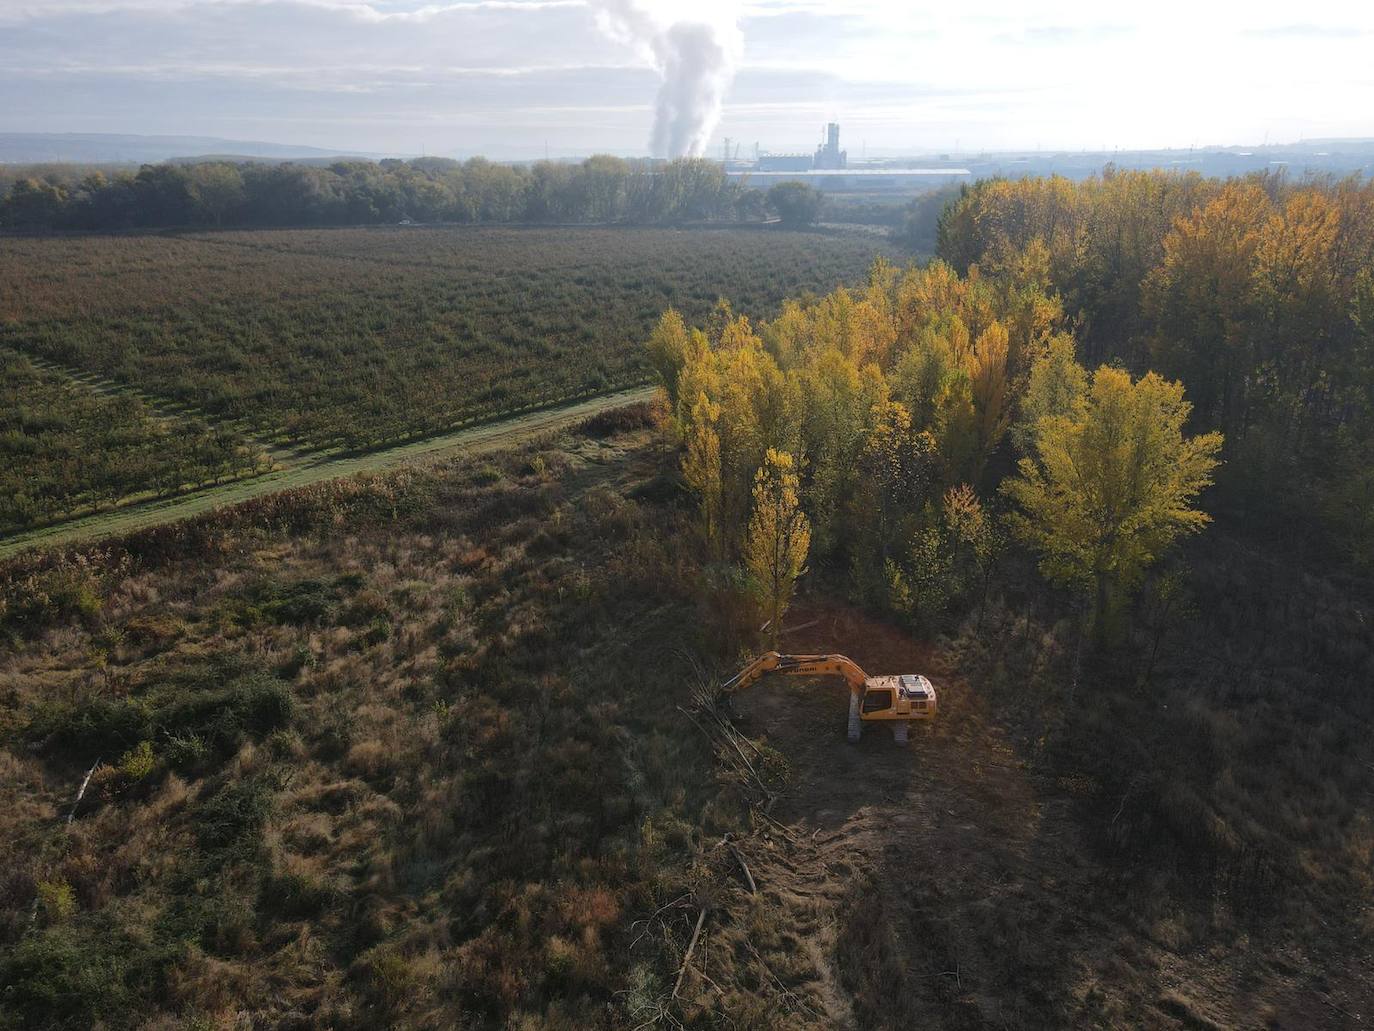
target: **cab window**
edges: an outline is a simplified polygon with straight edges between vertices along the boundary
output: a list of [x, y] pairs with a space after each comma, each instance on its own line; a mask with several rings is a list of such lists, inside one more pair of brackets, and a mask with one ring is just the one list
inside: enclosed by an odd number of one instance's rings
[[885, 710], [892, 708], [892, 692], [888, 689], [880, 689], [867, 691], [864, 696], [862, 710], [865, 714]]

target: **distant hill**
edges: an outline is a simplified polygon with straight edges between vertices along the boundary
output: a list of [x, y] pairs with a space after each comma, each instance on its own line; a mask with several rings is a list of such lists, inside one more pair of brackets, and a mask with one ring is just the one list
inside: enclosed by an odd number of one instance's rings
[[195, 158], [210, 155], [239, 158], [290, 159], [325, 159], [342, 156], [360, 156], [373, 157], [377, 155], [257, 141], [238, 141], [219, 138], [175, 135], [156, 136], [87, 133], [0, 133], [0, 164], [59, 162], [100, 163], [140, 163]]
[[1256, 172], [1281, 170], [1296, 178], [1306, 174], [1361, 175], [1374, 178], [1374, 141], [1357, 139], [1332, 139], [1328, 140], [1303, 140], [1296, 143], [1259, 145], [1251, 147], [1217, 146], [1179, 149], [1100, 151], [1052, 151], [988, 152], [980, 154], [940, 155], [940, 159], [957, 157], [958, 164], [970, 170], [971, 179], [1059, 175], [1075, 180], [1098, 174], [1109, 163], [1120, 169], [1163, 169], [1215, 177], [1242, 176]]

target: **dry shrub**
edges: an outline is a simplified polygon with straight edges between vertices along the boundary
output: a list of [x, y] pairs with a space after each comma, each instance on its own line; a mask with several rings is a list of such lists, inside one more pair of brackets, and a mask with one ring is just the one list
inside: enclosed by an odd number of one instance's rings
[[617, 408], [605, 410], [589, 417], [575, 428], [575, 432], [594, 438], [606, 438], [638, 430], [655, 428], [658, 424], [658, 413], [653, 402], [639, 402]]
[[[55, 716], [100, 710], [92, 728], [50, 719], [64, 771], [103, 753], [110, 765], [148, 740], [155, 766], [131, 787], [121, 777], [102, 805], [100, 777], [73, 831], [67, 863], [33, 864], [4, 891], [30, 903], [37, 879], [66, 878], [80, 906], [71, 926], [118, 911], [153, 944], [192, 942], [129, 994], [113, 1023], [152, 1024], [172, 1013], [211, 1023], [455, 1026], [599, 1027], [617, 1021], [624, 956], [615, 939], [646, 893], [620, 887], [658, 878], [694, 840], [688, 798], [698, 788], [702, 748], [675, 743], [672, 721], [626, 705], [642, 690], [643, 658], [687, 621], [659, 567], [637, 567], [637, 541], [658, 524], [607, 488], [586, 504], [553, 482], [521, 485], [510, 475], [490, 488], [453, 487], [444, 513], [399, 523], [385, 535], [366, 530], [375, 513], [311, 507], [277, 508], [283, 521], [261, 531], [235, 516], [231, 559], [166, 563], [194, 538], [186, 532], [156, 560], [144, 556], [138, 589], [124, 592], [108, 643], [131, 673], [126, 706], [94, 663], [90, 632], [77, 624], [63, 631], [67, 656], [25, 651], [24, 699], [51, 700], [35, 688], [63, 661], [74, 693]], [[640, 847], [641, 805], [662, 809], [672, 849]], [[136, 593], [176, 600], [176, 620], [162, 623], [126, 601]], [[656, 742], [642, 784], [626, 758], [633, 740]], [[395, 624], [386, 640], [362, 650], [354, 642], [380, 616]], [[252, 655], [243, 700], [238, 689], [239, 666], [206, 658], [225, 653]], [[256, 722], [258, 686], [282, 703], [267, 722]], [[219, 739], [222, 708], [248, 729]], [[542, 530], [549, 556], [532, 560], [527, 545]], [[546, 456], [545, 477], [558, 476], [563, 463]]]
[[178, 1010], [195, 1015], [212, 1027], [234, 1026], [236, 1013], [247, 1005], [254, 996], [258, 985], [254, 972], [243, 964], [224, 960], [207, 954], [199, 948], [189, 948], [168, 972], [166, 988], [169, 1003]]
[[394, 754], [381, 740], [371, 739], [356, 743], [348, 751], [345, 762], [347, 769], [352, 773], [370, 782], [390, 777], [394, 769]]
[[621, 918], [621, 908], [615, 894], [603, 887], [570, 889], [558, 908], [564, 921], [580, 930], [599, 932], [613, 925]]
[[490, 1018], [496, 1018], [515, 1009], [517, 1002], [527, 989], [530, 975], [539, 969], [526, 964], [514, 942], [498, 929], [489, 928], [458, 949], [449, 975], [450, 983], [444, 988], [454, 993], [464, 1007]]

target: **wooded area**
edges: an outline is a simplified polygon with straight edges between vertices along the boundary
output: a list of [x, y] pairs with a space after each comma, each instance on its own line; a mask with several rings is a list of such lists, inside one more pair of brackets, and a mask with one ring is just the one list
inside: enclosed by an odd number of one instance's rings
[[311, 164], [262, 164], [222, 161], [145, 165], [135, 173], [91, 172], [73, 184], [67, 176], [38, 173], [15, 181], [0, 200], [0, 226], [28, 229], [112, 230], [142, 227], [358, 225], [394, 223], [406, 219], [422, 222], [627, 223], [647, 224], [713, 221], [762, 221], [769, 206], [765, 192], [726, 177], [719, 163], [703, 159], [678, 159], [662, 164], [598, 155], [577, 164], [545, 161], [526, 165], [499, 164], [484, 159], [342, 160], [325, 167]]
[[1301, 548], [1325, 545], [1327, 554], [1367, 564], [1374, 559], [1374, 310], [1374, 184], [1365, 179], [1292, 181], [1279, 174], [1224, 181], [1190, 175], [1114, 172], [1078, 184], [1057, 178], [986, 182], [969, 189], [945, 214], [939, 230], [939, 254], [957, 269], [993, 276], [1033, 268], [1044, 288], [1059, 294], [1086, 363], [1116, 362], [1137, 373], [1149, 368], [1184, 383], [1194, 408], [1193, 424], [1225, 433], [1228, 441], [1220, 476], [1238, 516], [1266, 525]]
[[785, 306], [779, 318], [755, 326], [721, 307], [703, 330], [691, 330], [670, 310], [648, 343], [667, 392], [710, 554], [729, 560], [750, 551], [750, 483], [772, 466], [771, 448], [799, 464], [801, 506], [814, 532], [813, 559], [846, 572], [858, 599], [913, 616], [927, 631], [940, 626], [949, 605], [981, 584], [1006, 531], [1032, 548], [1052, 582], [1090, 592], [1099, 632], [1179, 535], [1198, 531], [1210, 518], [1191, 506], [1216, 473], [1222, 478], [1215, 506], [1256, 538], [1293, 538], [1313, 560], [1370, 568], [1374, 546], [1374, 188], [1360, 181], [1290, 183], [1275, 176], [1223, 182], [1159, 173], [1112, 173], [1078, 184], [1056, 179], [987, 182], [965, 191], [941, 218], [939, 261], [903, 272], [879, 261], [866, 288]]
[[[992, 513], [1006, 496], [1018, 504], [1007, 526], [1042, 557], [1043, 571], [1058, 584], [1093, 591], [1100, 628], [1176, 536], [1201, 529], [1208, 517], [1188, 507], [1210, 481], [1222, 435], [1185, 433], [1190, 408], [1179, 384], [1103, 366], [1091, 375], [1076, 362], [1061, 305], [1027, 270], [995, 280], [959, 277], [943, 262], [901, 272], [880, 260], [863, 292], [841, 289], [816, 301], [786, 304], [780, 317], [757, 327], [721, 306], [706, 330], [688, 330], [676, 311], [665, 314], [647, 346], [667, 391], [675, 435], [685, 443], [684, 478], [698, 496], [705, 550], [718, 560], [740, 559], [758, 593], [764, 618], [776, 625], [814, 539], [813, 561], [844, 573], [858, 600], [905, 615], [926, 633], [940, 629], [954, 606], [982, 600], [990, 568], [1005, 545], [1002, 523]], [[1023, 456], [1014, 476], [1005, 476], [1011, 441]]]

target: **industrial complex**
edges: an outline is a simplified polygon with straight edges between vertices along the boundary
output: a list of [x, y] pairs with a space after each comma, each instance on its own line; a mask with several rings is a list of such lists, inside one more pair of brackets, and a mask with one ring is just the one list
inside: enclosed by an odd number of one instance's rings
[[[847, 153], [839, 148], [840, 125], [832, 121], [825, 126], [825, 138], [817, 147], [814, 154], [801, 153], [775, 154], [760, 151], [756, 144], [754, 161], [750, 170], [757, 172], [808, 172], [816, 170], [836, 170], [845, 169], [847, 164]], [[739, 163], [731, 157], [727, 140], [726, 165], [728, 170], [735, 170], [730, 167]]]
[[840, 147], [840, 124], [832, 121], [824, 127], [822, 140], [813, 153], [774, 153], [763, 151], [756, 143], [752, 160], [741, 160], [738, 145], [732, 150], [730, 138], [724, 141], [723, 164], [727, 174], [733, 176], [799, 179], [827, 189], [852, 188], [858, 180], [864, 182], [866, 187], [901, 185], [905, 181], [919, 180], [924, 182], [965, 179], [971, 174], [967, 168], [942, 167], [906, 167], [891, 163], [868, 163], [849, 165], [847, 152]]
[[1374, 172], [1374, 140], [1310, 140], [1256, 147], [1213, 147], [1180, 149], [1075, 151], [1055, 150], [943, 153], [851, 163], [840, 145], [840, 123], [825, 124], [820, 142], [812, 153], [772, 153], [755, 144], [751, 158], [741, 158], [739, 145], [726, 138], [722, 163], [728, 176], [761, 180], [795, 179], [828, 191], [865, 192], [904, 191], [992, 177], [1018, 178], [1035, 175], [1061, 175], [1075, 180], [1102, 173], [1104, 168], [1188, 171], [1220, 177], [1281, 170], [1295, 176], [1307, 174], [1368, 175]]

